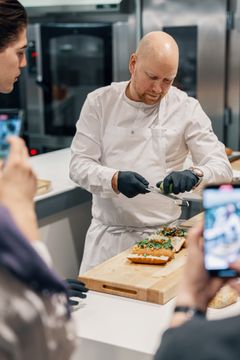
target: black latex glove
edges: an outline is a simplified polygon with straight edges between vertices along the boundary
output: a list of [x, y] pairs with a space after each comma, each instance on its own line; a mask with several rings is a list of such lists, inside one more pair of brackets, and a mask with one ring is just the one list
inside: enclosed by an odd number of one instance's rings
[[[199, 180], [197, 176], [193, 174], [190, 170], [186, 170], [182, 171], [174, 171], [172, 172], [164, 178], [163, 183], [163, 189], [164, 193], [174, 192], [172, 193], [177, 194], [181, 192], [189, 191], [192, 190]], [[160, 186], [161, 182], [159, 182], [155, 185], [158, 187]]]
[[118, 190], [123, 194], [129, 198], [135, 197], [136, 195], [141, 194], [149, 193], [149, 191], [145, 189], [149, 184], [149, 182], [143, 177], [139, 174], [135, 172], [129, 171], [119, 171], [118, 176]]
[[79, 302], [76, 300], [69, 299], [72, 297], [85, 298], [86, 298], [87, 295], [85, 293], [89, 290], [84, 286], [86, 285], [82, 282], [75, 279], [66, 279], [66, 281], [68, 284], [68, 288], [69, 304], [72, 305], [77, 305]]

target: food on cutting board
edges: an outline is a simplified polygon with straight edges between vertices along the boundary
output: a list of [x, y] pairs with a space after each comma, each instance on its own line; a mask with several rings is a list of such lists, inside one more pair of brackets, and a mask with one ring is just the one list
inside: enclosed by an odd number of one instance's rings
[[208, 307], [218, 309], [223, 308], [237, 302], [238, 298], [238, 293], [228, 285], [225, 285], [219, 290], [215, 296], [208, 305]]
[[177, 227], [163, 227], [155, 233], [151, 235], [146, 239], [141, 240], [136, 243], [131, 249], [131, 251], [127, 257], [130, 261], [135, 263], [152, 264], [164, 264], [174, 258], [174, 253], [179, 252], [185, 243], [186, 231]]
[[233, 151], [231, 148], [227, 147], [225, 147], [225, 151], [228, 156], [232, 155]]

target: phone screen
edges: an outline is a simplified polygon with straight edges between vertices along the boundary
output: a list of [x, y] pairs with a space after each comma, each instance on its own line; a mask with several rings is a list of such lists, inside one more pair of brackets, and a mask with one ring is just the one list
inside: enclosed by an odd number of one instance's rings
[[233, 262], [240, 259], [240, 184], [235, 185], [229, 184], [217, 185], [207, 186], [203, 191], [203, 206], [205, 211], [204, 230], [204, 254], [205, 268], [209, 271], [211, 275], [223, 277], [231, 277], [238, 276], [237, 272], [229, 268], [229, 263]]
[[4, 159], [7, 158], [9, 151], [9, 145], [7, 141], [8, 137], [13, 135], [18, 136], [20, 133], [21, 126], [22, 120], [22, 112], [18, 110], [10, 109], [6, 109], [8, 110], [0, 110], [0, 158]]

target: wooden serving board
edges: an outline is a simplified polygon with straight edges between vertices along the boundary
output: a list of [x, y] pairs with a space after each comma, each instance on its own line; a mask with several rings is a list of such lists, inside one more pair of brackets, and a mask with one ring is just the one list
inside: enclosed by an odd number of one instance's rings
[[97, 266], [79, 277], [80, 280], [84, 282], [89, 289], [101, 292], [160, 304], [164, 304], [174, 297], [176, 296], [178, 286], [186, 259], [186, 254], [187, 250], [184, 248], [170, 261], [164, 265], [157, 265], [135, 264], [132, 263], [126, 258], [130, 250], [125, 251]]

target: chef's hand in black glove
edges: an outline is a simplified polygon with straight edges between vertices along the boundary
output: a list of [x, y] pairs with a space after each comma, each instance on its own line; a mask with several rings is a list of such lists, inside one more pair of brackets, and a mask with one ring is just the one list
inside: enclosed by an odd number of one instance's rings
[[86, 298], [87, 295], [85, 293], [89, 290], [84, 286], [86, 285], [82, 282], [75, 279], [66, 279], [66, 281], [68, 285], [68, 290], [69, 304], [73, 306], [78, 304], [79, 302], [76, 300], [71, 299], [71, 297]]
[[[164, 178], [163, 183], [163, 189], [164, 193], [169, 193], [171, 192], [175, 194], [180, 194], [178, 193], [192, 190], [199, 180], [197, 176], [193, 174], [190, 170], [186, 170], [182, 171], [174, 171], [172, 172]], [[159, 182], [155, 185], [158, 187], [160, 186], [161, 182]]]
[[145, 189], [149, 184], [149, 182], [143, 177], [139, 174], [135, 172], [129, 171], [119, 171], [118, 176], [118, 190], [123, 194], [129, 198], [135, 197], [136, 195], [141, 194], [149, 193], [149, 191]]

